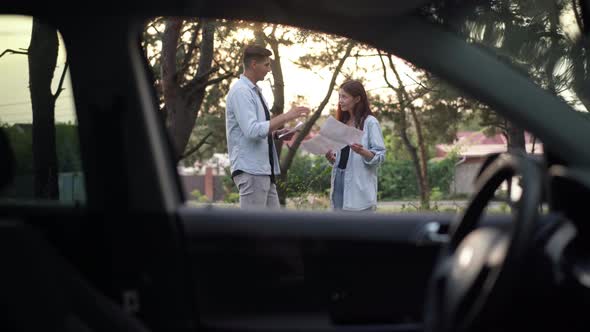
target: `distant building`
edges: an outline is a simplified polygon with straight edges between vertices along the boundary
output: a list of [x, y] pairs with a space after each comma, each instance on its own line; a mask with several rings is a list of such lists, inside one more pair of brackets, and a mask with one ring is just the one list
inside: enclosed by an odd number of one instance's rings
[[[451, 185], [450, 191], [453, 193], [464, 193], [468, 194], [474, 192], [474, 179], [484, 161], [488, 155], [507, 151], [507, 143], [506, 139], [503, 135], [499, 134], [490, 137], [486, 136], [481, 132], [465, 131], [457, 132], [457, 138], [454, 144], [440, 144], [436, 145], [436, 158], [443, 158], [453, 151], [457, 152], [460, 158], [455, 167], [454, 181]], [[525, 133], [525, 148], [528, 153], [543, 154], [543, 147], [541, 141], [534, 142], [532, 135]]]

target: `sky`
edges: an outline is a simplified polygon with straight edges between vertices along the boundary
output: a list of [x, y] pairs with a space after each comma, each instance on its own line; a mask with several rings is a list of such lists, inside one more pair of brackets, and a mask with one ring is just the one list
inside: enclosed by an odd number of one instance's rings
[[[294, 62], [302, 55], [309, 52], [310, 47], [323, 47], [323, 45], [297, 45], [290, 47], [284, 47], [280, 48], [285, 85], [285, 106], [299, 100], [298, 96], [304, 96], [304, 105], [313, 109], [318, 106], [325, 97], [332, 73], [329, 69], [314, 71], [300, 68]], [[0, 60], [0, 71], [2, 75], [3, 87], [0, 91], [0, 123], [28, 123], [32, 122], [32, 116], [30, 100], [27, 56], [18, 54], [5, 54]], [[7, 49], [19, 50], [27, 48], [30, 42], [32, 22], [31, 18], [23, 16], [0, 16], [0, 53]], [[360, 59], [359, 64], [369, 72], [358, 75], [366, 80], [366, 88], [369, 93], [378, 94], [389, 93], [385, 87], [381, 72], [381, 66], [377, 57]], [[64, 85], [65, 89], [58, 98], [56, 105], [56, 122], [76, 122], [70, 77], [68, 72]], [[60, 47], [57, 66], [54, 76], [52, 91], [55, 93], [61, 72], [64, 66], [66, 51], [60, 36]], [[268, 102], [272, 105], [273, 99], [271, 84], [272, 74], [268, 74], [266, 80], [259, 83]], [[396, 59], [397, 64], [407, 84], [414, 83], [407, 77], [413, 73], [400, 60]], [[337, 90], [336, 88], [324, 113], [328, 113], [335, 109], [337, 101]], [[347, 62], [350, 66], [354, 60], [350, 58]], [[343, 82], [341, 77], [337, 83]]]
[[[30, 99], [27, 56], [18, 54], [6, 54], [0, 58], [0, 71], [2, 79], [2, 87], [0, 91], [0, 122], [9, 123], [31, 123], [32, 115]], [[0, 16], [0, 54], [6, 49], [20, 50], [27, 48], [30, 42], [32, 22], [32, 18], [21, 16]], [[74, 108], [72, 96], [71, 82], [68, 73], [63, 85], [64, 89], [56, 102], [56, 122], [60, 123], [67, 122], [75, 122]], [[54, 76], [52, 93], [55, 93], [64, 66], [66, 52], [60, 37], [60, 46], [56, 70]]]
[[[330, 69], [312, 70], [301, 68], [295, 63], [300, 57], [326, 47], [323, 43], [306, 42], [305, 44], [297, 44], [289, 47], [282, 45], [280, 49], [281, 65], [284, 74], [286, 106], [298, 100], [297, 96], [303, 96], [307, 102], [304, 106], [314, 108], [318, 106], [325, 97], [333, 73]], [[343, 68], [343, 72], [352, 72], [355, 79], [363, 79], [366, 91], [370, 94], [384, 95], [391, 94], [391, 90], [385, 86], [385, 82], [382, 75], [382, 65], [377, 56], [373, 57], [348, 58]], [[395, 63], [406, 86], [416, 85], [408, 76], [415, 76], [411, 69], [406, 66], [400, 59], [394, 58]], [[338, 84], [342, 83], [344, 79], [340, 74], [328, 104], [324, 111], [324, 115], [335, 110], [338, 98], [337, 90]], [[258, 83], [263, 90], [264, 95], [268, 102], [272, 104], [273, 98], [271, 84], [272, 73], [269, 73], [264, 81]], [[245, 32], [237, 38], [242, 39], [246, 37], [254, 38], [252, 33]], [[389, 71], [389, 79], [394, 80], [393, 72]], [[355, 72], [356, 64], [364, 70]], [[282, 31], [278, 31], [279, 36]]]

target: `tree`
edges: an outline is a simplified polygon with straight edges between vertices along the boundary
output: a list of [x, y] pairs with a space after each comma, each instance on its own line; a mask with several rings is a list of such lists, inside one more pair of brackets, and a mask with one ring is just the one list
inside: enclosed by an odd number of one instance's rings
[[[154, 69], [159, 69], [159, 79], [156, 83], [159, 87], [161, 92], [163, 117], [174, 147], [175, 157], [177, 162], [186, 156], [187, 146], [197, 120], [198, 114], [205, 97], [207, 87], [222, 81], [234, 75], [232, 72], [220, 73], [221, 67], [213, 66], [215, 33], [218, 22], [210, 19], [192, 20], [184, 21], [176, 16], [171, 18], [159, 18], [149, 24], [147, 28], [154, 27], [156, 38], [146, 39], [146, 49], [150, 49], [149, 42], [161, 41], [161, 49], [159, 53], [155, 47], [150, 48], [158, 55], [153, 58], [152, 65]], [[163, 27], [163, 33], [158, 29]]]
[[[388, 65], [387, 66], [379, 51], [379, 57], [381, 61], [383, 70], [383, 76], [387, 85], [395, 94], [398, 100], [397, 111], [398, 115], [393, 117], [398, 133], [412, 160], [416, 172], [421, 204], [421, 208], [425, 209], [429, 209], [429, 200], [430, 190], [428, 180], [428, 167], [427, 169], [428, 155], [422, 127], [422, 120], [418, 113], [417, 106], [413, 103], [428, 92], [417, 89], [411, 91], [405, 86], [393, 61], [393, 55], [389, 54], [385, 55]], [[410, 123], [407, 111], [409, 115], [414, 126], [416, 139], [416, 147], [413, 143], [409, 135]], [[390, 69], [396, 77], [396, 85], [392, 84], [387, 75]]]
[[[285, 96], [284, 87], [285, 86], [281, 62], [280, 46], [289, 46], [294, 43], [286, 37], [288, 30], [281, 26], [281, 34], [279, 37], [277, 30], [280, 26], [276, 24], [272, 24], [268, 27], [271, 31], [267, 34], [265, 31], [265, 27], [261, 24], [256, 24], [254, 32], [255, 34], [257, 44], [264, 45], [268, 44], [271, 48], [273, 55], [271, 61], [272, 79], [273, 104], [269, 112], [274, 116], [281, 115], [284, 111]], [[275, 140], [275, 145], [279, 158], [281, 157], [283, 142], [280, 140]]]
[[[279, 200], [283, 206], [286, 202], [286, 198], [285, 189], [288, 184], [288, 172], [292, 164], [298, 149], [302, 141], [309, 133], [317, 121], [320, 117], [322, 112], [328, 103], [345, 62], [350, 56], [355, 44], [353, 41], [346, 40], [342, 38], [316, 35], [312, 38], [322, 38], [326, 46], [324, 52], [319, 53], [302, 57], [299, 61], [299, 66], [310, 68], [313, 66], [332, 66], [332, 75], [324, 98], [319, 105], [313, 112], [292, 144], [287, 153], [281, 161], [281, 172], [278, 189], [279, 193]], [[309, 36], [310, 32], [302, 31]]]
[[[493, 52], [501, 60], [510, 64], [517, 70], [528, 76], [540, 86], [575, 107], [582, 105], [590, 111], [590, 91], [588, 83], [590, 78], [589, 63], [585, 56], [588, 52], [588, 45], [580, 38], [569, 34], [559, 18], [570, 15], [574, 16], [578, 31], [584, 31], [580, 5], [577, 1], [569, 0], [543, 1], [523, 1], [516, 3], [506, 0], [468, 2], [463, 4], [461, 10], [457, 10], [456, 5], [441, 1], [425, 8], [426, 14], [434, 21], [447, 26], [456, 31], [467, 40]], [[495, 131], [499, 130], [507, 137], [509, 149], [517, 149], [524, 150], [524, 131], [499, 116], [490, 114], [481, 116]], [[482, 107], [483, 112], [488, 112], [490, 107]]]
[[45, 199], [59, 199], [58, 174], [58, 167], [56, 147], [55, 108], [56, 101], [63, 90], [63, 85], [68, 65], [66, 61], [56, 92], [52, 94], [51, 85], [56, 67], [59, 47], [58, 34], [55, 28], [33, 17], [31, 39], [28, 49], [24, 51], [5, 50], [0, 57], [7, 53], [20, 54], [26, 54], [28, 58], [29, 70], [29, 85], [32, 108], [32, 147], [33, 151], [34, 197]]

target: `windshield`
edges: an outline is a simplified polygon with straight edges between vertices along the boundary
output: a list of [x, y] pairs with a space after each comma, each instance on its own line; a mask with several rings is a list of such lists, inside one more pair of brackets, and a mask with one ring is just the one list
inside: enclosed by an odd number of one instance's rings
[[527, 76], [539, 86], [562, 99], [574, 109], [586, 113], [590, 108], [590, 90], [588, 84], [589, 76], [588, 39], [582, 34], [583, 26], [580, 3], [575, 0], [522, 0], [518, 1], [498, 0], [482, 0], [480, 1], [436, 1], [421, 9], [418, 13], [432, 22], [442, 25], [468, 42], [482, 47]]

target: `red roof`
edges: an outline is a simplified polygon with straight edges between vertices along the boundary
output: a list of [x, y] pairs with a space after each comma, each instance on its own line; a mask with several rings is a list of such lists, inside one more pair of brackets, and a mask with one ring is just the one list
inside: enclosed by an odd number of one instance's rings
[[[507, 142], [505, 137], [501, 134], [497, 134], [493, 136], [489, 137], [481, 132], [465, 131], [457, 132], [457, 140], [452, 144], [436, 144], [436, 157], [444, 157], [452, 150], [457, 150], [461, 157], [470, 158], [476, 158], [485, 156], [492, 153], [496, 153], [505, 152], [507, 149]], [[532, 135], [525, 132], [525, 148], [527, 152], [531, 153], [533, 148], [533, 142]], [[534, 145], [534, 153], [539, 154], [543, 152], [543, 148], [541, 142], [537, 140]]]

